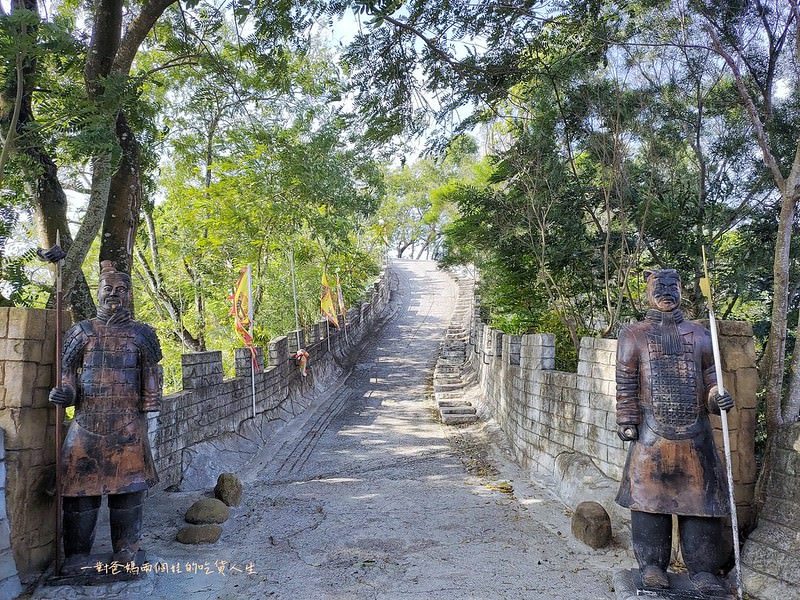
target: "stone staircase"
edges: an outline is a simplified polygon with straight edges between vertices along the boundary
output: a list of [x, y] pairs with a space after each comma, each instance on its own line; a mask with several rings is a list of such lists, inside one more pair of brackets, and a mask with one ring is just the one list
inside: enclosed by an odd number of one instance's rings
[[434, 370], [433, 383], [434, 394], [442, 422], [447, 425], [474, 423], [478, 418], [475, 407], [468, 401], [464, 399], [464, 388], [469, 382], [467, 363], [467, 349], [471, 317], [474, 280], [470, 278], [462, 278], [457, 281], [458, 289], [458, 297], [454, 311], [444, 339], [441, 344], [438, 359]]

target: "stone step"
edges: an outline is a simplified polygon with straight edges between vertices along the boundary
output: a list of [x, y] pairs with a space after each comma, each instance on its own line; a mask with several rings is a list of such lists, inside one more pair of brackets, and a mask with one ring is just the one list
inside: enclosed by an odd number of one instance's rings
[[437, 403], [442, 400], [457, 400], [463, 398], [463, 391], [459, 390], [452, 390], [448, 391], [435, 392], [434, 395], [437, 401]]
[[462, 367], [466, 361], [460, 360], [456, 360], [454, 361], [449, 361], [444, 365], [447, 367]]
[[452, 407], [440, 407], [440, 411], [442, 415], [472, 414], [476, 414], [476, 409], [471, 406], [456, 406]]
[[442, 392], [453, 391], [461, 389], [464, 387], [464, 383], [459, 381], [458, 383], [447, 383], [441, 384], [434, 382], [434, 392]]
[[465, 414], [458, 414], [454, 415], [450, 414], [442, 414], [442, 422], [446, 425], [467, 424], [475, 423], [478, 419], [477, 415]]
[[461, 374], [463, 370], [458, 366], [449, 366], [444, 369], [435, 368], [434, 375], [434, 380], [436, 381], [449, 378], [461, 380], [462, 378]]
[[440, 408], [445, 407], [455, 407], [462, 406], [471, 407], [472, 405], [470, 402], [462, 399], [440, 399], [442, 400], [437, 400], [437, 404]]
[[434, 368], [434, 380], [460, 380], [461, 376], [460, 372], [460, 368], [456, 365], [449, 365], [442, 369], [438, 368]]

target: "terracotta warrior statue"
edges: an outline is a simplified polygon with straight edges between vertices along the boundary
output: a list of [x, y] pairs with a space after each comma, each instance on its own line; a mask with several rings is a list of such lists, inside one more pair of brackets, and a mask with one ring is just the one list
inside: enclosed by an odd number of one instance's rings
[[631, 510], [633, 548], [645, 588], [668, 588], [670, 584], [666, 572], [671, 552], [672, 514], [677, 515], [682, 555], [692, 581], [702, 592], [712, 595], [724, 594], [726, 590], [718, 574], [730, 551], [722, 540], [722, 518], [730, 514], [725, 473], [714, 443], [708, 414], [731, 410], [734, 404], [731, 395], [718, 395], [710, 332], [703, 327], [685, 320], [679, 308], [681, 301], [681, 280], [675, 269], [645, 272], [647, 297], [651, 308], [643, 321], [624, 328], [619, 335], [616, 375], [618, 436], [631, 443], [616, 503]]
[[75, 412], [62, 447], [61, 493], [63, 497], [64, 572], [86, 566], [94, 539], [97, 518], [102, 496], [107, 494], [113, 553], [111, 560], [124, 564], [134, 561], [139, 548], [142, 518], [142, 505], [145, 492], [158, 481], [148, 439], [146, 412], [160, 410], [162, 374], [159, 362], [162, 356], [159, 341], [154, 330], [146, 324], [133, 320], [130, 313], [131, 279], [126, 273], [116, 271], [110, 260], [101, 262], [97, 317], [79, 322], [66, 333], [63, 351], [62, 385], [50, 391], [50, 401], [64, 406], [75, 405]]

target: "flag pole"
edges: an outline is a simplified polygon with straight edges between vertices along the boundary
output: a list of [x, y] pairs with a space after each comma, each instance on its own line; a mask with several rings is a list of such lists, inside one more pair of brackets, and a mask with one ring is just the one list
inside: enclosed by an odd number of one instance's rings
[[[254, 300], [252, 292], [252, 267], [248, 263], [247, 268], [248, 298], [248, 315], [250, 323], [250, 339], [254, 341]], [[255, 378], [255, 368], [257, 358], [254, 347], [251, 347], [251, 381], [252, 403], [253, 417], [256, 418], [256, 401]]]
[[292, 284], [294, 307], [294, 312], [296, 327], [296, 335], [298, 350], [298, 352], [301, 348], [300, 331], [299, 318], [295, 271], [294, 254], [293, 249], [290, 249], [290, 265]]
[[347, 325], [346, 310], [344, 303], [343, 296], [341, 289], [341, 285], [338, 270], [337, 273], [337, 301], [342, 312], [341, 312], [343, 324], [345, 343], [349, 344], [347, 329]]
[[326, 325], [326, 332], [327, 348], [329, 352], [331, 350], [330, 337], [330, 324], [329, 320], [326, 315], [325, 319]]
[[[720, 415], [723, 433], [723, 440], [726, 463], [726, 470], [731, 517], [732, 539], [734, 552], [737, 593], [737, 599], [742, 600], [743, 596], [737, 512], [735, 501], [733, 476], [732, 471], [732, 458], [727, 415], [727, 411], [720, 409]], [[707, 264], [705, 246], [702, 246], [702, 252], [704, 276], [699, 283], [702, 293], [706, 295], [709, 319], [709, 329], [711, 334], [713, 355], [714, 359], [718, 393], [723, 395], [725, 391], [723, 380], [717, 326], [713, 306], [713, 301]]]

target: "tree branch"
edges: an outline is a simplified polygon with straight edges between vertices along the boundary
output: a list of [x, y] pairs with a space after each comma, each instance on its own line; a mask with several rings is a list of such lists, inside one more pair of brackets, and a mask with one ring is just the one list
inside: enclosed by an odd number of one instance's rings
[[128, 76], [132, 64], [139, 47], [167, 7], [176, 2], [176, 0], [148, 0], [142, 7], [138, 16], [131, 22], [122, 39], [112, 65], [112, 72]]
[[734, 59], [722, 46], [716, 35], [710, 27], [705, 27], [706, 31], [710, 35], [715, 50], [725, 61], [733, 73], [735, 84], [755, 131], [757, 142], [762, 152], [763, 160], [770, 171], [778, 189], [783, 192], [785, 185], [785, 180], [778, 164], [770, 149], [768, 137], [754, 102], [745, 85], [740, 71]]

